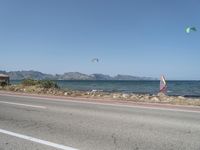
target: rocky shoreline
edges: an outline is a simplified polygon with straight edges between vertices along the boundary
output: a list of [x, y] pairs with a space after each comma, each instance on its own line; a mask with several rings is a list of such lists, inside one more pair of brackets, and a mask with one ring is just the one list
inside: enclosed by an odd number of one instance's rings
[[18, 92], [22, 93], [37, 94], [42, 95], [61, 96], [69, 97], [86, 98], [110, 100], [119, 100], [137, 102], [159, 103], [164, 104], [185, 105], [187, 105], [200, 106], [200, 98], [188, 98], [180, 96], [168, 96], [161, 93], [156, 94], [158, 95], [143, 94], [139, 94], [129, 93], [130, 94], [125, 93], [121, 93], [117, 92], [113, 93], [98, 91], [92, 90], [94, 91], [81, 91], [69, 90], [65, 90], [57, 88], [44, 88], [36, 85], [32, 86], [25, 86], [21, 84], [17, 85], [11, 85], [3, 87], [0, 87], [0, 90], [7, 91]]

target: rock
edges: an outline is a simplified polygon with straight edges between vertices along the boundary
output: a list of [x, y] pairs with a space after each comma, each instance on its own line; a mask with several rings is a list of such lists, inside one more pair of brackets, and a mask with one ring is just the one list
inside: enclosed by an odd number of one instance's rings
[[133, 94], [129, 97], [134, 100], [138, 99], [138, 96], [134, 94]]
[[157, 97], [153, 97], [152, 96], [151, 101], [155, 102], [159, 102], [161, 100]]
[[115, 94], [114, 93], [112, 97], [115, 99], [120, 98], [121, 95], [116, 93]]
[[143, 95], [138, 95], [138, 99], [144, 98], [143, 97]]
[[182, 96], [178, 96], [178, 99], [184, 99], [186, 98]]
[[64, 95], [67, 96], [68, 94], [68, 92], [65, 92]]
[[128, 98], [129, 96], [129, 94], [122, 94], [122, 98]]
[[165, 103], [171, 102], [175, 100], [175, 98], [171, 97], [167, 97], [163, 99], [162, 98], [162, 102], [166, 102]]
[[157, 95], [157, 96], [162, 97], [166, 97], [167, 95], [161, 92], [160, 91]]
[[149, 100], [150, 98], [150, 96], [148, 95], [144, 95], [143, 98], [145, 100]]

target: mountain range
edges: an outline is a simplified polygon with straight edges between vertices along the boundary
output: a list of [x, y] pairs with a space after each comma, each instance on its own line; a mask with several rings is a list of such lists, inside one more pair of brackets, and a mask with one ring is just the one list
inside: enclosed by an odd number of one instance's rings
[[9, 75], [11, 80], [21, 80], [29, 78], [39, 80], [47, 79], [54, 80], [157, 80], [156, 78], [148, 77], [142, 77], [127, 75], [120, 75], [113, 76], [102, 74], [93, 74], [89, 75], [77, 72], [69, 72], [62, 74], [58, 74], [52, 75], [54, 74], [48, 74], [37, 71], [30, 70], [32, 71], [12, 71], [8, 72], [4, 71], [0, 71], [0, 74], [5, 74]]

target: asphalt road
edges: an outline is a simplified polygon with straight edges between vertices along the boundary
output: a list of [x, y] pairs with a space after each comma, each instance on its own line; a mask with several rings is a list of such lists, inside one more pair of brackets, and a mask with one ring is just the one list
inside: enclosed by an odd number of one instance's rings
[[200, 150], [200, 112], [196, 111], [183, 111], [153, 108], [125, 106], [84, 102], [47, 99], [33, 98], [4, 95], [0, 94], [0, 150], [53, 150], [57, 149], [66, 150], [119, 150]]

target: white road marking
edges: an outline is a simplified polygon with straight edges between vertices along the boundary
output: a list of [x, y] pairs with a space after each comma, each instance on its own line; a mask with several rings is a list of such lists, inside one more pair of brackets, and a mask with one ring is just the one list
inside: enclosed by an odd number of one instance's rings
[[5, 130], [1, 129], [0, 128], [0, 133], [6, 134], [12, 136], [16, 137], [30, 141], [45, 145], [59, 149], [64, 150], [79, 150], [71, 147], [70, 147], [62, 145], [47, 141], [32, 137], [20, 134]]
[[[146, 109], [155, 110], [170, 111], [181, 112], [196, 113], [200, 113], [200, 111], [194, 110], [188, 110], [181, 108], [162, 108], [158, 106], [157, 107], [153, 106], [141, 106], [121, 104], [112, 104], [97, 102], [92, 102], [77, 100], [71, 100], [67, 99], [63, 100], [58, 98], [54, 98], [38, 97], [30, 96], [22, 95], [24, 96], [16, 95], [4, 94], [0, 93], [1, 96], [15, 97], [24, 98], [30, 98], [35, 99], [46, 100], [65, 102], [69, 102], [83, 104], [101, 105], [104, 106], [125, 107], [131, 108]], [[199, 108], [199, 106], [183, 106], [185, 107], [190, 108], [194, 107], [192, 108]], [[170, 105], [165, 104], [168, 106]]]
[[19, 103], [9, 102], [4, 101], [0, 101], [0, 103], [9, 104], [13, 105], [17, 105], [21, 106], [30, 107], [37, 108], [46, 109], [46, 107], [44, 106], [32, 105]]

